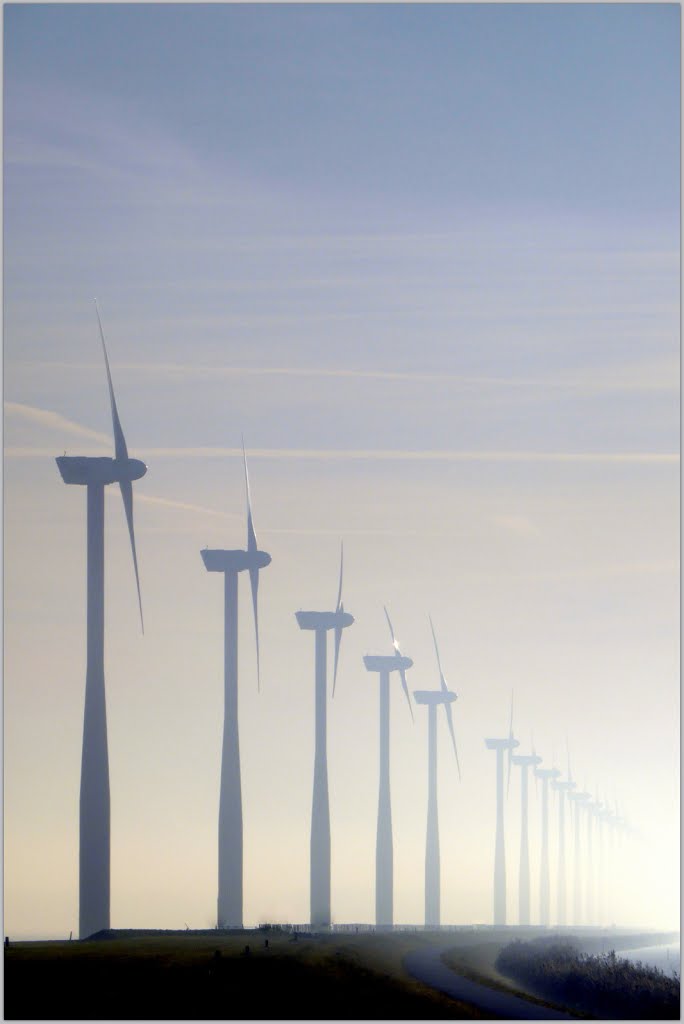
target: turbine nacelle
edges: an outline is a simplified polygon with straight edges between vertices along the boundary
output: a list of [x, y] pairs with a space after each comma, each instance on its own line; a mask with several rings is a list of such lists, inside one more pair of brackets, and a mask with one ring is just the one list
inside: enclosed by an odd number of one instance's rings
[[414, 690], [413, 695], [416, 703], [431, 706], [436, 706], [450, 703], [457, 700], [457, 695], [450, 691], [418, 690]]
[[542, 762], [542, 757], [535, 754], [521, 755], [523, 754], [512, 754], [512, 760], [513, 764], [521, 766], [530, 766], [534, 767]]
[[552, 788], [556, 790], [566, 792], [570, 795], [570, 791], [576, 788], [576, 783], [569, 779], [564, 781], [559, 781], [554, 778], [551, 782]]
[[369, 672], [388, 673], [395, 671], [403, 671], [412, 667], [413, 663], [412, 659], [402, 655], [395, 654], [393, 655], [367, 655], [363, 657], [364, 665]]
[[485, 743], [488, 749], [512, 750], [519, 746], [519, 741], [512, 737], [507, 737], [503, 738], [485, 738]]
[[586, 803], [590, 798], [590, 794], [587, 792], [572, 792], [568, 794], [570, 799], [579, 803]]
[[125, 459], [108, 457], [68, 456], [63, 456], [55, 458], [63, 481], [67, 484], [86, 485], [98, 483], [104, 485], [115, 483], [130, 482], [139, 479], [147, 473], [147, 467], [141, 460], [129, 458]]
[[207, 571], [212, 572], [239, 572], [247, 570], [259, 570], [271, 564], [271, 555], [260, 550], [246, 551], [241, 549], [235, 550], [213, 549], [206, 548], [200, 552]]
[[339, 610], [334, 612], [308, 611], [298, 611], [295, 614], [299, 627], [304, 630], [330, 630], [335, 629], [340, 630], [350, 626], [355, 622], [354, 618], [350, 613]]
[[535, 767], [534, 772], [535, 776], [542, 779], [556, 779], [562, 774], [560, 770], [555, 768], [539, 768]]

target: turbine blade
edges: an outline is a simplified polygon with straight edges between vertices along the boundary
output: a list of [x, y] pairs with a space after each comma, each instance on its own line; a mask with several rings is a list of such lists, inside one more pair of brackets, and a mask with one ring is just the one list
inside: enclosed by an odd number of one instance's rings
[[443, 681], [443, 676], [440, 657], [434, 628], [431, 617], [430, 615], [428, 616], [429, 620], [433, 639], [440, 676]]
[[451, 705], [445, 702], [444, 706], [456, 760], [459, 779], [461, 782], [461, 774], [454, 730]]
[[[247, 549], [249, 553], [257, 550], [257, 540], [254, 528], [251, 504], [251, 497], [248, 472], [244, 441], [242, 437], [243, 457], [246, 490], [247, 510]], [[255, 592], [253, 583], [253, 593]]]
[[[338, 666], [340, 645], [341, 644], [342, 630], [342, 626], [336, 626], [334, 633], [334, 663], [333, 686], [333, 698], [335, 693], [336, 679]], [[343, 540], [341, 543], [340, 568], [339, 583], [336, 607], [336, 613], [343, 612], [344, 608], [342, 601], [343, 569]]]
[[[334, 633], [334, 663], [333, 686], [333, 698], [335, 694], [336, 679], [338, 666], [339, 655], [342, 633], [342, 626], [336, 626]], [[343, 607], [341, 605], [339, 610], [343, 611]]]
[[[399, 668], [399, 671], [402, 687], [406, 697], [411, 715], [412, 721], [414, 721], [414, 717], [408, 689], [405, 671], [403, 668]], [[401, 654], [399, 646], [396, 640], [393, 628], [386, 606], [384, 606], [384, 610], [390, 631], [395, 652], [397, 658], [401, 658]]]
[[509, 728], [508, 764], [507, 777], [507, 797], [509, 792], [512, 761], [512, 741], [514, 737], [513, 734], [513, 690], [511, 693], [511, 704]]
[[343, 580], [343, 542], [341, 542], [340, 572], [339, 578], [338, 597], [337, 595], [336, 611], [340, 611], [341, 607], [342, 586]]
[[117, 409], [113, 386], [104, 333], [97, 301], [95, 298], [95, 308], [104, 356], [109, 389], [113, 428], [115, 455], [115, 459], [128, 460], [128, 452]]
[[249, 572], [251, 587], [255, 628], [257, 668], [257, 675], [258, 691], [260, 691], [260, 665], [259, 642], [258, 617], [258, 596], [259, 574], [258, 568], [250, 568]]
[[568, 739], [566, 733], [566, 741], [567, 763], [567, 773], [569, 781], [573, 781], [572, 776], [570, 755]]
[[400, 651], [396, 640], [393, 628], [386, 606], [384, 606], [384, 610], [390, 631], [393, 645], [396, 651]]
[[133, 520], [133, 505], [132, 482], [129, 480], [120, 480], [120, 487], [128, 528], [131, 545], [140, 613], [142, 634], [144, 634], [144, 627], [138, 569]]
[[404, 669], [403, 668], [399, 670], [401, 681], [402, 687], [406, 697], [411, 715], [412, 721], [415, 722], [414, 718], [411, 702]]

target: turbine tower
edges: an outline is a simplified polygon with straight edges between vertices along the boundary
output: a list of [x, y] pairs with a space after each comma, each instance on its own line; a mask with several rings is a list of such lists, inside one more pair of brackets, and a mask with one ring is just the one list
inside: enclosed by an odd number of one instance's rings
[[580, 828], [580, 806], [590, 799], [590, 795], [587, 791], [578, 792], [568, 792], [569, 799], [573, 802], [574, 824], [574, 877], [573, 922], [576, 926], [582, 923], [582, 882], [581, 859]]
[[595, 877], [593, 851], [593, 821], [602, 806], [597, 799], [591, 799], [586, 803], [587, 817], [587, 874], [586, 897], [586, 923], [590, 925], [595, 924], [594, 888]]
[[568, 749], [568, 772], [567, 779], [562, 781], [553, 778], [551, 782], [552, 788], [558, 792], [559, 828], [558, 869], [557, 892], [557, 925], [563, 925], [567, 924], [566, 899], [566, 851], [565, 828], [565, 798], [566, 792], [570, 797], [570, 792], [577, 786], [572, 780], [570, 769], [570, 758]]
[[431, 691], [414, 691], [415, 702], [428, 706], [428, 803], [425, 870], [425, 926], [439, 927], [440, 923], [440, 863], [437, 788], [437, 741], [436, 712], [439, 705], [444, 706], [460, 779], [460, 771], [450, 703], [457, 699], [457, 695], [448, 690], [445, 678], [443, 674], [433, 625], [430, 617], [430, 622], [440, 677], [440, 689]]
[[379, 673], [380, 691], [380, 712], [379, 716], [380, 738], [379, 793], [376, 845], [376, 926], [387, 927], [393, 925], [393, 851], [390, 784], [389, 726], [390, 722], [389, 683], [391, 672], [399, 672], [403, 690], [413, 716], [405, 673], [413, 664], [411, 659], [401, 654], [386, 607], [385, 613], [391, 633], [394, 653], [387, 656], [364, 655], [364, 664], [367, 670]]
[[513, 736], [513, 697], [511, 697], [511, 708], [509, 728], [509, 735], [505, 738], [488, 738], [484, 740], [488, 749], [496, 750], [496, 774], [497, 786], [496, 817], [495, 852], [494, 869], [494, 925], [506, 925], [506, 882], [503, 795], [503, 757], [504, 751], [508, 751], [507, 793], [510, 785], [510, 772], [512, 760], [512, 751], [520, 744]]
[[597, 876], [597, 898], [596, 902], [597, 910], [597, 919], [596, 923], [599, 925], [604, 925], [605, 913], [604, 872], [604, 833], [603, 824], [606, 819], [608, 812], [607, 805], [598, 801], [598, 786], [597, 788], [597, 802], [594, 810], [594, 814], [597, 824], [597, 837], [598, 853]]
[[87, 660], [80, 793], [79, 854], [79, 938], [85, 938], [110, 926], [110, 801], [104, 663], [104, 487], [118, 481], [121, 491], [131, 544], [142, 629], [143, 622], [133, 520], [132, 482], [142, 477], [148, 469], [143, 462], [129, 457], [117, 410], [101, 319], [96, 301], [95, 306], [106, 369], [112, 415], [115, 457], [58, 457], [56, 461], [63, 480], [66, 484], [85, 486], [87, 497]]
[[341, 551], [339, 585], [335, 612], [300, 611], [295, 614], [300, 629], [315, 631], [315, 733], [314, 778], [312, 808], [310, 850], [310, 922], [313, 927], [329, 927], [331, 922], [331, 908], [330, 827], [327, 764], [327, 633], [330, 629], [335, 631], [334, 650], [333, 695], [335, 687], [342, 631], [354, 622], [353, 616], [344, 610], [342, 601], [343, 547]]
[[545, 927], [549, 927], [550, 921], [550, 894], [549, 871], [548, 834], [548, 784], [550, 780], [558, 778], [561, 774], [560, 770], [553, 768], [541, 768], [535, 767], [534, 771], [535, 777], [542, 778], [542, 826], [540, 872], [540, 924]]
[[251, 586], [256, 638], [257, 680], [260, 688], [259, 640], [257, 603], [259, 571], [270, 564], [271, 556], [258, 548], [253, 522], [247, 462], [243, 442], [243, 454], [247, 507], [247, 550], [203, 549], [201, 553], [206, 570], [224, 574], [224, 722], [222, 752], [219, 814], [217, 927], [243, 927], [243, 832], [238, 714], [238, 574], [245, 570], [249, 572]]
[[606, 843], [609, 847], [609, 855], [612, 851], [612, 836], [613, 814], [607, 800], [599, 816], [599, 879], [602, 923], [612, 918], [612, 904], [610, 898], [610, 887], [606, 887], [605, 863]]
[[512, 755], [512, 763], [521, 767], [521, 837], [519, 883], [519, 925], [530, 925], [530, 880], [529, 857], [528, 822], [528, 771], [530, 767], [534, 767], [542, 762], [542, 758], [534, 752], [527, 755]]

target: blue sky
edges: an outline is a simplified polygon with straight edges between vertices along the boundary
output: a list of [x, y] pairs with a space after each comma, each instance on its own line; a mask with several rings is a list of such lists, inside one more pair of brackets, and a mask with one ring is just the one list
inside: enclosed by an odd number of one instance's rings
[[[248, 859], [247, 914], [305, 920], [313, 730], [313, 653], [295, 628], [294, 610], [334, 601], [340, 537], [347, 557], [345, 604], [358, 620], [345, 638], [330, 733], [336, 903], [342, 920], [371, 916], [377, 724], [360, 658], [385, 644], [384, 602], [424, 688], [434, 667], [426, 612], [434, 614], [446, 676], [460, 694], [455, 713], [465, 782], [456, 792], [451, 764], [440, 761], [444, 849], [459, 849], [463, 869], [444, 881], [445, 920], [488, 920], [491, 876], [480, 852], [493, 842], [493, 766], [481, 739], [504, 725], [512, 686], [523, 729], [550, 758], [570, 733], [578, 771], [615, 792], [669, 853], [640, 848], [639, 871], [654, 882], [619, 912], [658, 924], [671, 918], [678, 875], [679, 7], [675, 5], [6, 5], [4, 9], [6, 832], [8, 928], [27, 933], [68, 932], [75, 920], [76, 811], [83, 679], [84, 497], [61, 485], [52, 456], [110, 452], [110, 418], [92, 299], [100, 301], [121, 418], [131, 452], [150, 466], [134, 492], [146, 636], [139, 640], [125, 524], [114, 494], [107, 504], [107, 668], [113, 796], [114, 923], [210, 923], [213, 891], [222, 657], [220, 594], [200, 565], [199, 547], [242, 544], [245, 530], [239, 447], [242, 432], [249, 450], [257, 532], [274, 559], [261, 585], [263, 695], [256, 695], [247, 595], [241, 611], [241, 710]], [[426, 723], [397, 708], [393, 726], [398, 905], [404, 920], [420, 920]], [[276, 831], [282, 852], [282, 892], [273, 887], [262, 851]], [[185, 905], [174, 895], [190, 861], [198, 866]], [[176, 751], [191, 750], [195, 768], [185, 772]], [[281, 726], [287, 714], [292, 741], [283, 748]]]
[[677, 5], [437, 5], [287, 6], [270, 5], [78, 6], [7, 6], [8, 128], [12, 128], [14, 88], [42, 87], [57, 79], [65, 90], [112, 98], [217, 167], [254, 176], [259, 184], [303, 190], [314, 200], [336, 193], [367, 216], [369, 204], [403, 202], [442, 219], [458, 215], [463, 204], [489, 209], [541, 207], [590, 216], [594, 213], [671, 214], [678, 202], [678, 9]]

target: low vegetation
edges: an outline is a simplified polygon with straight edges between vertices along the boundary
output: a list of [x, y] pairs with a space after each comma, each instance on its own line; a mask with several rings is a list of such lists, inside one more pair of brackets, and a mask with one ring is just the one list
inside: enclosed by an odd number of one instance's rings
[[114, 933], [95, 941], [73, 942], [11, 943], [5, 951], [5, 1019], [399, 1019], [463, 1019], [477, 1012], [410, 979], [399, 966], [409, 940], [391, 936], [298, 936], [272, 928], [258, 932], [130, 936], [124, 939]]
[[500, 950], [495, 967], [502, 973], [525, 985], [543, 997], [562, 1004], [580, 1013], [615, 1019], [680, 1019], [680, 978], [669, 976], [656, 968], [621, 958], [613, 952], [593, 955], [581, 952], [571, 941], [515, 941]]

